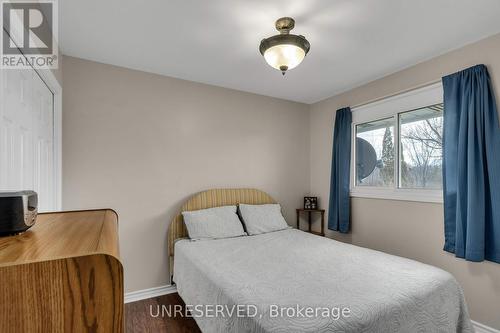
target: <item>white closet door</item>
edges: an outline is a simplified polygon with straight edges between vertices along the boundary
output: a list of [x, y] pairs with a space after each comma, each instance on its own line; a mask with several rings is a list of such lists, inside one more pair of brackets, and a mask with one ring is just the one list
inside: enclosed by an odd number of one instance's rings
[[39, 201], [39, 207], [41, 211], [52, 210], [56, 208], [55, 196], [54, 149], [54, 107], [53, 94], [47, 86], [33, 69], [0, 69], [1, 78], [0, 117], [0, 191], [11, 190], [33, 190], [38, 193]]

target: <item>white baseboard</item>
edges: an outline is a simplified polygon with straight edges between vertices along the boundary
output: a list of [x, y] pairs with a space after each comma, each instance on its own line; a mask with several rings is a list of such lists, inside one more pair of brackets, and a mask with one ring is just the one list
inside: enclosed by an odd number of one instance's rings
[[124, 303], [128, 303], [137, 301], [150, 298], [156, 297], [177, 292], [175, 285], [166, 285], [164, 286], [157, 287], [125, 293], [124, 299]]
[[[129, 303], [141, 300], [160, 296], [168, 294], [177, 292], [175, 285], [167, 285], [163, 286], [157, 287], [126, 293], [124, 299], [124, 303]], [[500, 331], [480, 323], [475, 321], [471, 321], [474, 327], [476, 333], [500, 333]]]
[[476, 333], [500, 333], [500, 331], [498, 330], [485, 325], [474, 321], [472, 321], [472, 323], [474, 327]]

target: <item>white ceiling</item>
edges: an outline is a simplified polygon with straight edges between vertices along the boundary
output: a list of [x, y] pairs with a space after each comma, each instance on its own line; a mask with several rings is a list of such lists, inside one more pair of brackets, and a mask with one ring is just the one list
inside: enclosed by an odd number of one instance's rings
[[[500, 1], [495, 0], [254, 0], [80, 0], [64, 0], [60, 2], [61, 47], [63, 54], [194, 81], [307, 103], [315, 102], [472, 42], [500, 32]], [[260, 39], [276, 34], [273, 21], [282, 16], [290, 16], [296, 19], [296, 26], [292, 33], [304, 35], [311, 42], [311, 51], [301, 65], [284, 76], [266, 64], [258, 49]]]

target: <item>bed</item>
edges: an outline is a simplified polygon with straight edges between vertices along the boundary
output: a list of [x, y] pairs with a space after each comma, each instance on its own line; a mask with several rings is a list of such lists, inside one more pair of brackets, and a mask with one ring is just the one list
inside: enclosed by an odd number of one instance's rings
[[[225, 312], [217, 314], [194, 316], [200, 328], [204, 332], [473, 332], [461, 287], [450, 274], [440, 269], [411, 260], [309, 234], [295, 229], [287, 229], [259, 235], [212, 240], [190, 241], [180, 219], [176, 216], [169, 232], [170, 259], [178, 292], [187, 305], [225, 305]], [[182, 210], [193, 210], [238, 203], [259, 204], [275, 202], [270, 196], [258, 190], [211, 190], [197, 194], [185, 204]], [[228, 309], [244, 305], [243, 315], [229, 315]]]

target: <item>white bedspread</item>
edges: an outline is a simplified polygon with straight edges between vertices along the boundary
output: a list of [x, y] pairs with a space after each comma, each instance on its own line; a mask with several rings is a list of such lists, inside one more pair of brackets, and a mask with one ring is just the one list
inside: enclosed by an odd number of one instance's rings
[[[235, 316], [199, 317], [195, 318], [203, 332], [419, 332], [473, 332], [462, 291], [456, 280], [448, 273], [440, 269], [411, 260], [309, 234], [293, 229], [289, 229], [260, 235], [216, 240], [198, 241], [180, 240], [175, 246], [174, 280], [180, 295], [187, 304], [240, 304], [256, 306], [259, 314], [239, 318]], [[296, 306], [335, 309], [348, 308], [351, 315], [342, 317], [320, 315], [311, 317], [301, 317], [298, 313], [277, 317], [270, 311], [278, 306], [298, 308]]]

